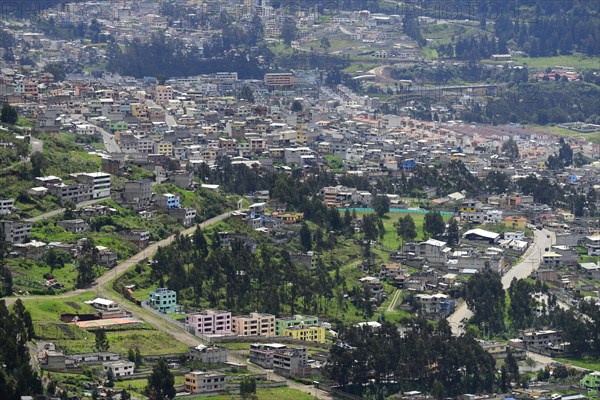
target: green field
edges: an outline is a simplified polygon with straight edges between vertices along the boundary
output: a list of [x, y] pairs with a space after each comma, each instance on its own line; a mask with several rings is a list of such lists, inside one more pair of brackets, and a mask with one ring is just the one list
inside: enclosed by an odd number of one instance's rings
[[[51, 294], [46, 284], [45, 274], [52, 274], [55, 280], [64, 285], [63, 289], [58, 291], [72, 290], [76, 282], [77, 274], [77, 269], [75, 265], [71, 264], [67, 264], [62, 268], [52, 270], [50, 266], [41, 261], [37, 261], [20, 257], [21, 258], [11, 258], [6, 260], [7, 265], [13, 274], [14, 286], [16, 290], [26, 291], [32, 294]], [[57, 290], [52, 289], [55, 293]]]
[[570, 137], [574, 137], [585, 138], [591, 142], [596, 144], [600, 144], [600, 136], [598, 132], [588, 133], [577, 132], [575, 131], [557, 126], [547, 125], [535, 125], [524, 125], [524, 128], [551, 134]]
[[600, 359], [583, 358], [583, 359], [560, 358], [556, 358], [555, 360], [563, 363], [572, 365], [577, 367], [584, 368], [595, 371], [600, 371]]
[[[316, 397], [298, 390], [286, 387], [282, 387], [280, 388], [258, 388], [256, 393], [259, 400], [311, 400], [316, 399]], [[203, 399], [220, 400], [230, 400], [234, 399], [237, 400], [242, 398], [237, 395], [231, 395], [227, 394], [227, 395], [210, 396], [210, 397], [201, 396], [190, 398], [190, 400], [199, 400]]]
[[573, 67], [577, 69], [593, 69], [600, 70], [600, 57], [589, 57], [581, 55], [570, 55], [568, 56], [542, 57], [534, 58], [516, 56], [512, 58], [515, 62], [520, 63], [527, 64], [530, 69], [538, 69], [543, 70], [548, 67], [552, 68], [559, 66]]

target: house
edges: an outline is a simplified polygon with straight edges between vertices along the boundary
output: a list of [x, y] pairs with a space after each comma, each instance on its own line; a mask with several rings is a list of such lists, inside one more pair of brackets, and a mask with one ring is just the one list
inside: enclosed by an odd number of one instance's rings
[[32, 226], [32, 222], [21, 220], [0, 220], [0, 229], [4, 236], [6, 241], [12, 243], [21, 243], [25, 242], [29, 239], [29, 235], [31, 231]]
[[115, 251], [108, 248], [104, 246], [97, 245], [96, 249], [98, 253], [98, 264], [104, 266], [108, 268], [112, 268], [117, 265], [118, 255]]
[[249, 315], [232, 317], [232, 331], [240, 336], [263, 336], [270, 337], [275, 336], [275, 316], [271, 314], [258, 313], [254, 312]]
[[206, 310], [202, 312], [187, 314], [185, 318], [185, 324], [192, 333], [197, 334], [211, 335], [226, 334], [231, 334], [232, 322], [231, 312], [214, 310]]
[[519, 337], [523, 342], [526, 349], [530, 347], [540, 347], [544, 348], [550, 345], [556, 345], [562, 343], [562, 332], [554, 330], [543, 330], [539, 331], [526, 331], [522, 333]]
[[111, 175], [107, 173], [101, 172], [92, 172], [90, 173], [80, 173], [72, 174], [77, 180], [78, 182], [88, 186], [92, 188], [92, 199], [110, 197], [111, 179]]
[[593, 396], [597, 396], [600, 392], [600, 371], [594, 371], [583, 378], [580, 382], [580, 386], [589, 390], [587, 395]]
[[279, 336], [283, 335], [283, 329], [292, 327], [300, 325], [308, 326], [315, 325], [319, 325], [319, 318], [315, 316], [310, 316], [294, 315], [293, 317], [281, 318], [276, 318], [275, 323], [275, 335]]
[[0, 199], [0, 215], [7, 215], [12, 213], [15, 207], [14, 206], [14, 199]]
[[486, 241], [490, 244], [497, 243], [500, 237], [500, 234], [477, 228], [478, 229], [472, 229], [467, 231], [463, 234], [463, 238], [467, 240], [474, 241]]
[[152, 200], [152, 182], [148, 180], [141, 180], [139, 181], [129, 181], [125, 182], [124, 186], [124, 190], [122, 196], [123, 200], [126, 204], [131, 206], [135, 209], [141, 209], [150, 205]]
[[195, 361], [205, 364], [212, 364], [227, 363], [227, 348], [211, 345], [213, 346], [199, 345], [191, 348], [188, 352], [189, 358]]
[[58, 221], [55, 225], [62, 227], [67, 231], [73, 233], [81, 233], [89, 230], [90, 226], [85, 220], [81, 219], [74, 219], [70, 220], [66, 220]]
[[156, 203], [159, 208], [165, 210], [176, 208], [180, 207], [180, 202], [179, 197], [170, 193], [161, 194], [156, 196]]
[[400, 265], [402, 264], [394, 263], [390, 263], [388, 264], [382, 264], [380, 270], [380, 278], [395, 279], [397, 276], [406, 274], [407, 270]]
[[159, 288], [154, 291], [150, 292], [149, 296], [148, 304], [163, 314], [176, 313], [178, 308], [177, 304], [177, 297], [176, 292], [167, 288]]
[[103, 363], [103, 368], [105, 373], [108, 373], [109, 370], [112, 371], [113, 376], [117, 378], [123, 376], [132, 375], [134, 371], [135, 366], [134, 362], [122, 360], [122, 361]]
[[419, 309], [420, 313], [429, 318], [433, 318], [437, 319], [446, 317], [454, 312], [455, 306], [455, 302], [448, 297], [450, 296], [440, 293], [435, 294], [418, 294], [415, 296]]
[[383, 285], [379, 279], [375, 277], [367, 276], [368, 277], [361, 278], [360, 281], [368, 290], [370, 294], [372, 300], [377, 302], [382, 301], [385, 293]]
[[312, 368], [308, 364], [306, 348], [292, 348], [290, 349], [286, 349], [282, 351], [277, 351], [273, 353], [273, 371], [277, 374], [286, 377], [307, 377], [312, 375]]
[[428, 239], [427, 241], [419, 243], [407, 243], [403, 245], [403, 253], [411, 253], [426, 260], [427, 263], [436, 266], [442, 266], [446, 264], [451, 250], [447, 245], [447, 243], [436, 239]]
[[194, 222], [197, 214], [196, 209], [189, 207], [184, 207], [180, 208], [167, 208], [167, 214], [175, 218], [181, 224], [185, 227], [191, 226]]
[[557, 267], [561, 265], [561, 260], [562, 256], [559, 254], [555, 252], [547, 252], [542, 255], [542, 263], [544, 266], [551, 267]]
[[185, 375], [185, 390], [192, 394], [196, 394], [209, 395], [224, 392], [226, 385], [226, 374], [218, 372], [208, 372], [194, 371]]
[[505, 232], [504, 235], [504, 239], [507, 240], [518, 240], [520, 241], [525, 240], [525, 233], [522, 231], [515, 231], [511, 232]]
[[597, 235], [586, 236], [584, 242], [584, 244], [587, 250], [588, 254], [588, 255], [595, 256], [600, 256], [600, 234], [595, 234]]
[[291, 326], [283, 329], [282, 336], [287, 336], [291, 337], [296, 340], [324, 343], [325, 343], [325, 329], [323, 326], [307, 325], [298, 325], [294, 326]]
[[527, 223], [527, 219], [524, 217], [515, 217], [509, 216], [505, 218], [504, 217], [503, 223], [504, 221], [504, 226], [509, 228], [521, 230], [525, 228]]
[[282, 351], [288, 347], [284, 344], [274, 343], [268, 344], [250, 344], [249, 361], [266, 369], [273, 369], [273, 353], [276, 351]]
[[145, 230], [133, 229], [134, 230], [125, 231], [121, 233], [125, 239], [129, 240], [141, 249], [145, 248], [149, 245], [150, 239], [150, 232]]

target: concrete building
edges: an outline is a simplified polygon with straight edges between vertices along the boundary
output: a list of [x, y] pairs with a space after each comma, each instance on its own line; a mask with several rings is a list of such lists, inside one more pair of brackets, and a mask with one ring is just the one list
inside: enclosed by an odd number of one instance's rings
[[128, 231], [122, 232], [123, 237], [142, 249], [148, 247], [150, 240], [150, 232], [145, 230], [134, 229]]
[[167, 209], [171, 209], [180, 207], [180, 201], [178, 196], [168, 193], [164, 193], [166, 194], [161, 194], [156, 196], [156, 203], [159, 208], [162, 209], [166, 210]]
[[250, 344], [249, 361], [266, 369], [273, 369], [273, 353], [277, 351], [282, 351], [288, 347], [285, 344], [273, 343], [269, 344]]
[[67, 231], [73, 233], [81, 233], [87, 231], [90, 227], [86, 221], [82, 219], [74, 219], [70, 220], [57, 221], [56, 225], [62, 227]]
[[318, 325], [319, 321], [318, 317], [314, 316], [309, 316], [295, 315], [292, 317], [280, 318], [276, 318], [275, 323], [275, 335], [279, 336], [283, 335], [283, 329], [301, 325], [307, 326], [311, 326]]
[[321, 343], [325, 343], [325, 328], [321, 326], [312, 326], [298, 325], [289, 327], [283, 329], [282, 336], [288, 336], [296, 340], [315, 342]]
[[277, 351], [273, 353], [273, 370], [275, 373], [285, 377], [306, 377], [311, 375], [312, 369], [307, 362], [307, 352], [306, 348], [295, 348], [291, 349], [287, 349], [283, 351]]
[[7, 215], [12, 213], [14, 209], [14, 199], [0, 199], [0, 215]]
[[451, 253], [451, 249], [447, 246], [445, 242], [434, 239], [428, 239], [427, 241], [419, 243], [407, 243], [403, 245], [403, 253], [412, 253], [417, 256], [421, 257], [426, 260], [429, 265], [442, 266], [446, 264]]
[[600, 254], [600, 235], [596, 234], [598, 235], [593, 235], [585, 237], [585, 239], [584, 244], [587, 250], [588, 254], [588, 255], [595, 256], [599, 256]]
[[92, 190], [92, 199], [103, 198], [110, 196], [111, 178], [110, 174], [102, 172], [93, 172], [89, 173], [82, 173], [74, 174], [78, 182], [91, 186]]
[[215, 335], [224, 334], [231, 334], [232, 322], [231, 312], [214, 310], [205, 310], [205, 311], [186, 315], [185, 322], [188, 329], [195, 334]]
[[444, 318], [454, 312], [455, 306], [455, 302], [448, 297], [450, 296], [440, 293], [435, 294], [417, 294], [415, 297], [421, 314], [429, 318], [436, 318], [434, 319]]
[[181, 208], [171, 208], [167, 209], [167, 214], [177, 219], [179, 223], [186, 227], [190, 226], [194, 223], [197, 214], [196, 209], [189, 207], [185, 207]]
[[140, 209], [146, 207], [150, 205], [152, 200], [152, 182], [148, 180], [143, 180], [139, 181], [129, 181], [125, 182], [123, 194], [123, 198], [124, 202], [134, 207], [134, 209]]
[[0, 229], [4, 234], [6, 242], [15, 243], [22, 243], [28, 240], [30, 232], [32, 227], [32, 223], [27, 221], [21, 220], [0, 220]]
[[206, 394], [206, 395], [219, 393], [225, 391], [226, 381], [226, 374], [215, 372], [208, 372], [194, 371], [185, 375], [185, 390], [192, 394]]
[[525, 348], [532, 347], [546, 347], [550, 345], [556, 345], [562, 343], [562, 332], [554, 330], [542, 330], [540, 331], [526, 331], [522, 333], [519, 337], [523, 342]]
[[160, 312], [165, 314], [174, 313], [177, 311], [177, 296], [175, 291], [164, 288], [159, 288], [154, 291], [150, 292], [148, 304]]
[[293, 86], [295, 83], [295, 76], [291, 73], [268, 73], [264, 75], [264, 83], [267, 87], [272, 88], [284, 88]]
[[107, 363], [103, 363], [103, 368], [105, 373], [108, 373], [109, 370], [112, 370], [113, 376], [117, 378], [123, 376], [132, 375], [134, 371], [135, 365], [133, 362], [129, 361], [122, 360], [122, 361], [111, 362]]
[[160, 86], [156, 86], [154, 93], [154, 101], [159, 104], [161, 105], [165, 105], [167, 103], [171, 100], [173, 100], [173, 90], [171, 86], [167, 86], [159, 85]]
[[188, 356], [193, 360], [197, 361], [204, 364], [210, 364], [227, 363], [227, 349], [223, 347], [215, 346], [198, 345], [198, 346], [190, 348], [188, 352]]
[[252, 313], [249, 315], [232, 317], [232, 331], [240, 336], [263, 336], [270, 337], [275, 336], [275, 316], [271, 314], [257, 313]]

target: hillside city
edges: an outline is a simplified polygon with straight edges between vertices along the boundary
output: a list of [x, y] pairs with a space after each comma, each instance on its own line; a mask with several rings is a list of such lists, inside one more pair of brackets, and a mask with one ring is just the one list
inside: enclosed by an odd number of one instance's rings
[[0, 29], [0, 400], [347, 399], [528, 399], [573, 400], [600, 398], [600, 5], [592, 0], [541, 2], [339, 0], [331, 3], [312, 0], [213, 0], [1, 2]]

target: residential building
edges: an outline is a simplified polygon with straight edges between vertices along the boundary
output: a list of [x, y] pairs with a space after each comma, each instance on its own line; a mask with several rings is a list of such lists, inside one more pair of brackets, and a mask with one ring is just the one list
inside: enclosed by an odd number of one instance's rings
[[448, 297], [450, 296], [440, 293], [435, 294], [417, 294], [416, 299], [420, 313], [429, 318], [433, 318], [437, 319], [446, 317], [454, 312], [455, 306], [455, 302]]
[[281, 88], [290, 87], [295, 84], [295, 76], [291, 73], [268, 73], [264, 75], [264, 83], [267, 87], [272, 88]]
[[14, 199], [0, 199], [0, 215], [6, 215], [11, 214], [14, 209]]
[[141, 248], [145, 248], [149, 245], [150, 239], [150, 231], [135, 229], [127, 231], [121, 233], [125, 239], [129, 240], [137, 246]]
[[362, 278], [361, 277], [360, 281], [363, 285], [368, 288], [370, 295], [372, 300], [378, 302], [383, 300], [384, 292], [384, 288], [379, 278], [369, 276]]
[[451, 250], [446, 244], [446, 242], [434, 239], [428, 239], [427, 241], [419, 243], [407, 243], [403, 245], [403, 253], [411, 253], [424, 259], [429, 264], [436, 266], [441, 266], [447, 263]]
[[263, 336], [270, 337], [275, 336], [275, 315], [259, 313], [254, 312], [249, 315], [232, 317], [232, 331], [240, 336]]
[[562, 332], [554, 330], [543, 330], [539, 331], [526, 331], [522, 333], [519, 337], [523, 342], [526, 349], [531, 346], [536, 347], [546, 347], [550, 345], [556, 345], [562, 343]]
[[117, 265], [118, 258], [118, 254], [113, 250], [104, 246], [97, 245], [96, 249], [98, 253], [98, 264], [104, 266], [108, 268], [112, 268]]
[[527, 219], [524, 217], [515, 217], [509, 216], [503, 219], [505, 227], [507, 227], [521, 230], [525, 228], [527, 223]]
[[157, 104], [164, 105], [167, 103], [171, 100], [173, 100], [173, 90], [171, 86], [167, 86], [159, 85], [160, 86], [156, 86], [154, 93], [154, 102], [155, 100]]
[[285, 344], [273, 343], [269, 344], [250, 344], [249, 361], [266, 369], [273, 369], [273, 353], [276, 351], [282, 351], [288, 347]]
[[89, 200], [91, 199], [93, 194], [92, 187], [87, 184], [76, 183], [68, 184], [60, 182], [56, 184], [47, 184], [46, 186], [48, 190], [52, 195], [56, 196], [61, 203], [65, 203], [67, 201], [72, 201], [73, 203], [77, 203]]
[[193, 360], [205, 364], [212, 364], [227, 363], [227, 348], [211, 345], [213, 346], [199, 345], [191, 348], [188, 352], [188, 356]]
[[585, 239], [584, 243], [588, 253], [588, 255], [595, 256], [600, 256], [600, 234], [585, 237]]
[[214, 310], [205, 310], [204, 312], [192, 313], [186, 315], [185, 322], [188, 329], [195, 334], [213, 335], [226, 334], [231, 334], [232, 322], [231, 312]]
[[318, 325], [319, 321], [318, 317], [314, 316], [309, 316], [295, 315], [292, 317], [280, 318], [276, 318], [275, 323], [275, 335], [279, 336], [283, 335], [283, 329], [301, 325], [308, 326], [314, 325]]
[[194, 371], [185, 375], [185, 390], [192, 394], [214, 394], [226, 391], [225, 390], [226, 380], [226, 374], [217, 372], [208, 372]]
[[273, 353], [273, 370], [275, 373], [285, 377], [306, 377], [311, 375], [312, 369], [307, 362], [307, 352], [306, 348], [295, 348], [291, 349], [286, 349], [282, 351], [277, 351]]
[[156, 202], [157, 206], [161, 209], [171, 209], [180, 207], [180, 201], [178, 196], [168, 193], [164, 193], [166, 194], [161, 194], [156, 196]]
[[177, 297], [176, 292], [167, 288], [159, 288], [154, 291], [150, 292], [148, 304], [160, 312], [165, 314], [174, 313], [177, 311]]
[[474, 241], [485, 241], [490, 244], [497, 243], [500, 238], [500, 234], [477, 228], [478, 229], [472, 229], [467, 231], [463, 234], [463, 238], [467, 240]]
[[583, 378], [580, 382], [580, 387], [589, 389], [588, 395], [593, 396], [597, 396], [600, 392], [600, 371], [594, 371]]
[[109, 370], [111, 370], [115, 378], [118, 378], [122, 376], [132, 375], [134, 371], [135, 367], [135, 363], [134, 362], [122, 360], [122, 361], [103, 363], [103, 368], [105, 373], [108, 373]]
[[74, 174], [78, 182], [85, 184], [92, 187], [92, 199], [103, 198], [110, 196], [111, 179], [111, 175], [107, 173], [101, 172], [92, 172], [90, 173], [80, 173]]
[[21, 220], [0, 220], [0, 228], [4, 235], [6, 241], [12, 243], [23, 243], [29, 239], [29, 235], [31, 231], [32, 226], [32, 222]]
[[136, 209], [140, 209], [146, 207], [150, 205], [152, 200], [152, 182], [148, 180], [142, 180], [140, 181], [129, 181], [125, 182], [124, 187], [123, 195], [122, 195], [124, 202], [132, 206]]
[[197, 213], [195, 208], [189, 207], [184, 207], [182, 208], [171, 208], [167, 209], [167, 213], [171, 216], [177, 219], [179, 223], [186, 227], [190, 226], [194, 223]]
[[325, 343], [325, 328], [322, 326], [317, 326], [298, 325], [284, 328], [282, 332], [282, 336], [287, 336], [291, 337], [296, 340], [324, 343]]
[[55, 225], [62, 227], [67, 231], [73, 233], [81, 233], [89, 230], [90, 226], [85, 220], [81, 219], [74, 219], [70, 220], [66, 220], [58, 221]]

